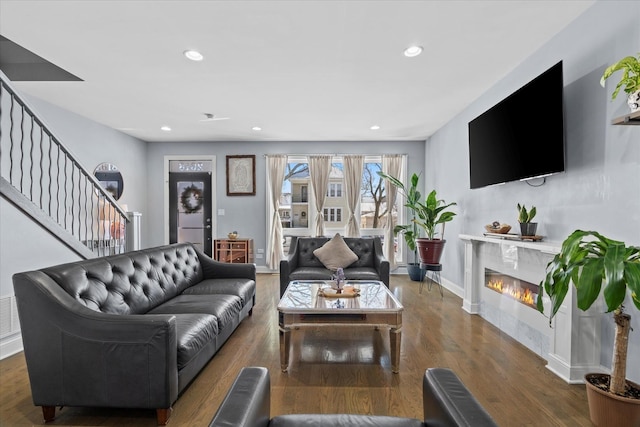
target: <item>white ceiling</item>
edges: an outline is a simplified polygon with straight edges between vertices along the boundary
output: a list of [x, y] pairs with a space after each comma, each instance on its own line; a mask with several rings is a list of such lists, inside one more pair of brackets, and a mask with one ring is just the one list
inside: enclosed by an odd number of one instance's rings
[[[84, 80], [80, 82], [13, 82], [19, 90], [146, 141], [320, 141], [425, 140], [593, 4], [595, 0], [477, 1], [185, 1], [116, 1], [0, 0], [0, 34]], [[423, 45], [424, 53], [416, 58], [403, 57], [403, 49], [412, 44]], [[198, 49], [206, 58], [201, 62], [188, 61], [182, 53], [187, 49]], [[205, 112], [231, 119], [201, 123]], [[171, 133], [159, 130], [162, 124], [172, 127]], [[370, 130], [371, 125], [380, 125], [380, 130]]]

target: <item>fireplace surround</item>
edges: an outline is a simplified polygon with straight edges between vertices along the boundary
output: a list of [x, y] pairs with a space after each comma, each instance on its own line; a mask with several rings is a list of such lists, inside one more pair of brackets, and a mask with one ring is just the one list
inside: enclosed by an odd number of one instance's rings
[[[547, 242], [530, 242], [471, 235], [459, 235], [464, 245], [464, 282], [463, 309], [472, 314], [479, 315], [547, 361], [547, 368], [569, 383], [583, 383], [585, 373], [603, 370], [600, 364], [600, 323], [602, 309], [597, 303], [585, 312], [578, 309], [575, 303], [575, 289], [572, 288], [550, 327], [548, 318], [535, 309], [539, 283], [544, 279], [546, 266], [560, 250], [561, 243]], [[532, 294], [533, 304], [522, 303], [512, 297], [519, 292]], [[487, 286], [489, 279], [502, 280], [502, 284], [494, 285], [493, 288], [509, 288], [509, 292], [500, 292]], [[549, 311], [550, 300], [544, 298], [545, 312]]]

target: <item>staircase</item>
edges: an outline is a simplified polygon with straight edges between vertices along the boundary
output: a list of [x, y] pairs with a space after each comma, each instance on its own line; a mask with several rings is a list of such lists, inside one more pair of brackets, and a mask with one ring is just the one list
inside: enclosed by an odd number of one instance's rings
[[52, 133], [34, 111], [17, 93], [6, 76], [0, 71], [0, 195], [46, 230], [63, 244], [82, 258], [91, 258], [109, 253], [125, 251], [127, 227], [129, 223], [128, 215], [118, 204], [109, 192], [104, 189], [100, 183], [64, 146]]

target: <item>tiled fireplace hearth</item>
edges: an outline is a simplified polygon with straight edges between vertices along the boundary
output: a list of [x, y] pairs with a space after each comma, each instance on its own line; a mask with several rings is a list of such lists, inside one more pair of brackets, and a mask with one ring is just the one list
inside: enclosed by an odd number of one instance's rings
[[[575, 290], [568, 296], [553, 322], [553, 328], [549, 327], [548, 317], [538, 312], [535, 307], [539, 284], [544, 277], [546, 265], [560, 249], [560, 243], [526, 242], [468, 235], [459, 235], [465, 246], [465, 268], [463, 309], [470, 313], [479, 315], [546, 360], [548, 369], [570, 383], [581, 383], [585, 373], [603, 370], [600, 364], [600, 320], [602, 311], [601, 307], [592, 307], [587, 313], [575, 308]], [[548, 298], [545, 302], [545, 311], [549, 305]]]

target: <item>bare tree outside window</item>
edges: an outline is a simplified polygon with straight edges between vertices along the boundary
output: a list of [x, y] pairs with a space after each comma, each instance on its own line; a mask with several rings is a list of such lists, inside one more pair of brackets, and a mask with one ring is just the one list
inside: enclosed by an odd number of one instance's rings
[[381, 163], [365, 163], [363, 174], [362, 187], [361, 189], [362, 199], [370, 199], [373, 204], [373, 211], [370, 213], [372, 217], [372, 224], [371, 228], [381, 228], [380, 221], [387, 212], [386, 195], [383, 180], [381, 180], [376, 172], [381, 170]]

